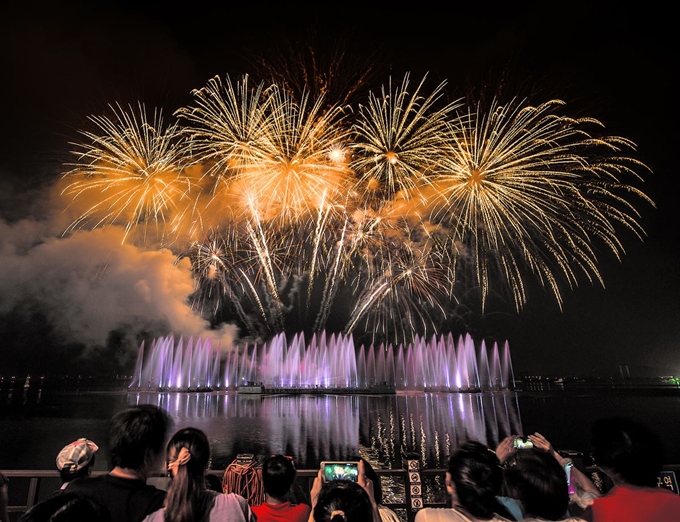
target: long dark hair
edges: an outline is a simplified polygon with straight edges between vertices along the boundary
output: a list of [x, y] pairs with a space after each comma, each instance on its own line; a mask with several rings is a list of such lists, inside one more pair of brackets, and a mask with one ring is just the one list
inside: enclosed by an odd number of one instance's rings
[[165, 503], [164, 522], [196, 522], [207, 520], [215, 500], [216, 493], [207, 489], [205, 479], [205, 471], [208, 466], [210, 458], [210, 447], [205, 433], [195, 428], [185, 428], [175, 433], [168, 443], [167, 448], [167, 459], [169, 465], [178, 458], [183, 447], [189, 452], [190, 456], [186, 463], [178, 466], [175, 474], [169, 487]]
[[567, 511], [569, 503], [569, 498], [566, 474], [564, 469], [550, 454], [543, 450], [534, 448], [530, 449], [520, 450], [510, 457], [506, 463], [505, 476], [505, 484], [510, 497], [517, 498], [521, 501], [527, 515], [548, 520], [561, 520]]
[[592, 455], [597, 466], [605, 467], [618, 474], [627, 483], [639, 486], [656, 487], [657, 477], [663, 463], [663, 452], [660, 440], [647, 426], [623, 417], [597, 419], [592, 428]]
[[467, 512], [476, 517], [484, 519], [492, 519], [496, 513], [512, 520], [515, 519], [497, 499], [501, 491], [503, 480], [503, 475], [500, 463], [494, 452], [480, 442], [470, 441], [460, 446], [449, 460], [448, 471], [456, 491], [458, 502]]
[[365, 522], [373, 519], [373, 510], [369, 496], [363, 488], [357, 483], [346, 480], [334, 480], [323, 484], [313, 514], [314, 522]]

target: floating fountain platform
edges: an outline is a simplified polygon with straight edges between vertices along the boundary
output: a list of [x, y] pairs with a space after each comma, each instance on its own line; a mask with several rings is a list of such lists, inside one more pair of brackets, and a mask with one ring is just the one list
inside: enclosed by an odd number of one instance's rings
[[345, 395], [349, 394], [366, 395], [387, 395], [396, 393], [396, 387], [385, 385], [377, 385], [366, 388], [338, 388], [316, 387], [297, 387], [275, 388], [268, 388], [261, 384], [249, 383], [237, 387], [238, 394], [255, 395], [265, 394], [268, 395], [326, 395], [341, 394]]

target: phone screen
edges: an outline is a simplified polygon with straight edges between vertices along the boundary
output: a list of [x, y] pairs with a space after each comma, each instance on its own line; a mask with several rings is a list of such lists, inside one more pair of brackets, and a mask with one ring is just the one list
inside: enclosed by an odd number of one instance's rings
[[325, 481], [342, 480], [349, 480], [355, 482], [358, 480], [358, 462], [322, 462], [322, 473]]
[[515, 449], [528, 449], [533, 448], [533, 444], [531, 440], [527, 438], [519, 437], [518, 437], [514, 439], [514, 443], [513, 444]]
[[572, 470], [573, 464], [570, 462], [565, 465], [565, 471], [567, 479], [568, 488], [568, 492], [571, 496], [576, 493], [575, 483], [573, 479]]

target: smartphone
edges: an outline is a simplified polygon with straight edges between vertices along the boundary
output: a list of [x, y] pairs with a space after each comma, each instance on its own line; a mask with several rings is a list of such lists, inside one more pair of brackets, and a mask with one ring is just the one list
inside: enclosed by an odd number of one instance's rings
[[516, 449], [529, 449], [533, 448], [533, 442], [527, 437], [516, 437], [513, 442], [513, 447]]
[[568, 493], [572, 495], [576, 493], [575, 482], [573, 478], [572, 472], [573, 464], [572, 462], [567, 462], [564, 467], [566, 476], [567, 477]]
[[328, 461], [322, 461], [321, 466], [323, 480], [327, 482], [335, 480], [349, 480], [353, 482], [358, 482], [358, 462]]

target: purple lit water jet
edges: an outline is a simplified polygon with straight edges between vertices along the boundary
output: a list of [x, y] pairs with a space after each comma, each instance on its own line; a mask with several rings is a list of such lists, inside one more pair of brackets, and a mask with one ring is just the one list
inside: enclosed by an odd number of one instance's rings
[[224, 347], [208, 338], [176, 338], [169, 336], [155, 339], [148, 348], [141, 344], [130, 389], [146, 390], [197, 391], [237, 389], [247, 383], [260, 383], [267, 389], [345, 390], [350, 391], [371, 389], [380, 386], [398, 391], [484, 391], [514, 388], [514, 378], [508, 341], [501, 348], [495, 341], [489, 350], [484, 340], [477, 346], [469, 334], [455, 338], [452, 334], [433, 336], [428, 340], [418, 337], [408, 346], [382, 345], [356, 348], [352, 335], [330, 334], [324, 331], [307, 343], [304, 334], [296, 334], [289, 342], [283, 333], [262, 344]]

